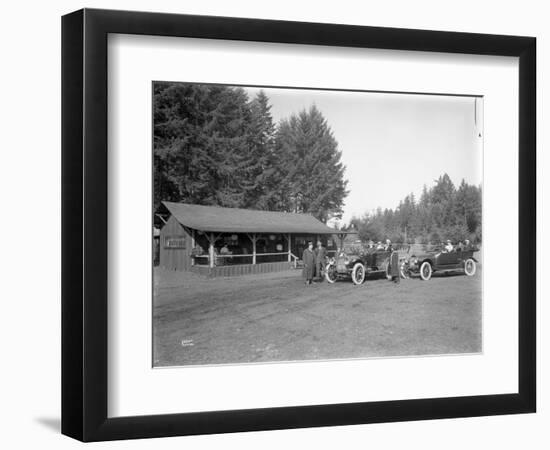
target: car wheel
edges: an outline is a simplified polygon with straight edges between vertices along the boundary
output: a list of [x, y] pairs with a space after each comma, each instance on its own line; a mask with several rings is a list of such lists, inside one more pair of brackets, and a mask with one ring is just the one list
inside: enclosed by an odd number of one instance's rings
[[431, 265], [428, 261], [424, 261], [426, 262], [423, 262], [420, 268], [420, 276], [422, 280], [426, 281], [430, 280], [433, 271]]
[[362, 263], [358, 263], [353, 266], [351, 277], [352, 275], [352, 280], [354, 284], [359, 285], [363, 283], [365, 279], [366, 275], [366, 272], [365, 267]]
[[408, 265], [406, 261], [403, 261], [400, 263], [399, 270], [401, 278], [405, 279], [409, 279], [410, 278], [410, 274]]
[[332, 284], [336, 282], [337, 281], [337, 277], [336, 268], [334, 264], [335, 263], [330, 263], [326, 266], [325, 271], [325, 278], [328, 282]]
[[467, 276], [471, 276], [475, 275], [476, 271], [476, 265], [475, 261], [471, 258], [470, 258], [465, 261], [464, 268], [465, 273]]

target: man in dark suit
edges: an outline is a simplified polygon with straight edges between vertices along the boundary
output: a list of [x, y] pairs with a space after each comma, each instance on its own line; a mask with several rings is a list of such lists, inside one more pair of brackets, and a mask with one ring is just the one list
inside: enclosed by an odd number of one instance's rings
[[390, 256], [389, 265], [389, 273], [390, 277], [389, 278], [396, 283], [400, 283], [400, 269], [399, 265], [400, 265], [398, 252], [394, 250], [393, 249]]
[[311, 285], [314, 276], [315, 266], [315, 254], [313, 250], [313, 242], [310, 241], [307, 248], [303, 252], [302, 256], [302, 260], [304, 265], [303, 270], [303, 276], [305, 280], [305, 285]]
[[323, 247], [322, 242], [318, 240], [317, 247], [315, 251], [316, 271], [316, 277], [322, 281], [323, 279], [326, 266], [326, 258], [327, 252], [325, 247]]

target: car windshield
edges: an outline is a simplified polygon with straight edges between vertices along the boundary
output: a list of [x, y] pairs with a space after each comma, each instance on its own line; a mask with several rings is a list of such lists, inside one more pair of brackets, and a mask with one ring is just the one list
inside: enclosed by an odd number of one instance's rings
[[347, 254], [362, 254], [366, 252], [367, 251], [366, 246], [359, 242], [355, 242], [351, 243], [345, 243], [343, 248], [343, 252]]
[[410, 253], [436, 253], [441, 252], [442, 248], [440, 244], [411, 244], [409, 250]]

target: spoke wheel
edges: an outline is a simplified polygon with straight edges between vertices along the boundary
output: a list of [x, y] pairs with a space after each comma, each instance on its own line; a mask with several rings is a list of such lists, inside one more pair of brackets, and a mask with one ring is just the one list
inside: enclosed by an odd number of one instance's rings
[[363, 283], [365, 279], [366, 276], [366, 272], [365, 267], [362, 263], [358, 263], [353, 267], [352, 274], [352, 280], [354, 284], [359, 285]]
[[325, 271], [325, 278], [328, 282], [332, 284], [336, 282], [337, 281], [337, 277], [336, 268], [334, 264], [335, 263], [330, 263], [326, 266]]
[[432, 273], [432, 269], [431, 264], [427, 261], [426, 261], [421, 265], [420, 270], [420, 276], [422, 280], [427, 281], [431, 279]]
[[470, 258], [465, 261], [464, 268], [465, 273], [467, 276], [471, 276], [475, 275], [476, 271], [476, 264], [474, 260]]

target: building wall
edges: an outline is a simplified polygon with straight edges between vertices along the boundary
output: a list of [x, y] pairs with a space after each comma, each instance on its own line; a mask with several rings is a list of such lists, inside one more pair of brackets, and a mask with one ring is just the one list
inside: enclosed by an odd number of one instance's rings
[[[287, 235], [275, 234], [276, 239], [270, 239], [268, 234], [262, 235], [262, 239], [258, 241], [258, 248], [257, 265], [265, 267], [244, 269], [240, 267], [213, 271], [209, 271], [205, 260], [200, 260], [198, 265], [193, 268], [191, 255], [193, 242], [191, 234], [171, 215], [167, 222], [161, 229], [159, 243], [160, 251], [159, 266], [164, 269], [183, 271], [191, 270], [203, 274], [207, 272], [214, 277], [223, 272], [223, 276], [229, 276], [247, 273], [260, 273], [264, 271], [277, 271], [288, 266], [287, 256], [288, 246]], [[321, 240], [329, 252], [333, 252], [336, 247], [336, 242], [333, 236], [302, 234], [292, 234], [291, 252], [301, 260], [303, 251], [307, 246], [307, 242]], [[216, 266], [238, 266], [251, 265], [252, 257], [252, 245], [247, 235], [240, 233], [236, 246], [230, 246], [230, 250], [235, 254], [247, 253], [249, 257], [236, 257], [228, 264], [223, 264], [221, 259], [217, 261]], [[208, 252], [208, 241], [203, 233], [197, 232], [195, 236], [196, 244], [202, 247], [206, 256]], [[282, 245], [283, 253], [279, 256], [262, 256], [261, 253], [268, 252], [275, 252], [277, 243]], [[218, 251], [225, 241], [222, 237], [231, 235], [231, 233], [223, 233], [216, 244]]]
[[190, 270], [191, 264], [192, 238], [173, 216], [172, 215], [160, 231], [160, 267], [172, 270]]

